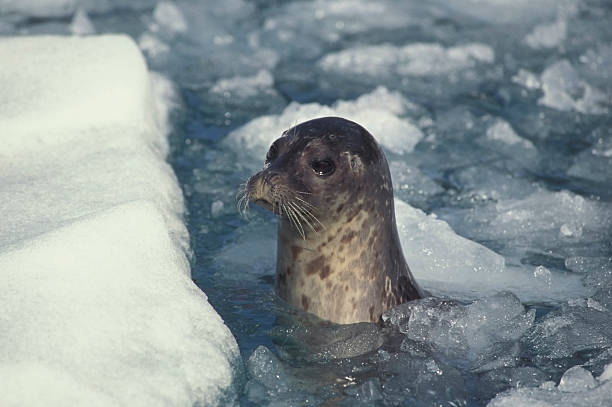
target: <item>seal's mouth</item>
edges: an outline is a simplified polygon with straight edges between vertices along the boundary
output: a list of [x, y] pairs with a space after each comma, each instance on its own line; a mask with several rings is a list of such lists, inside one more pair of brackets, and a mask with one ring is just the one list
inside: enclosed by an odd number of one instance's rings
[[273, 205], [267, 200], [263, 198], [259, 198], [252, 201], [253, 203], [258, 205], [268, 210], [273, 211]]
[[249, 179], [242, 187], [238, 195], [238, 208], [240, 212], [246, 216], [247, 210], [249, 203], [255, 204], [285, 219], [294, 226], [295, 230], [305, 239], [308, 231], [316, 232], [321, 228], [326, 228], [317, 217], [317, 212], [315, 206], [306, 200], [306, 196], [311, 192], [295, 192], [282, 183], [274, 182], [274, 177], [264, 177], [263, 173], [258, 173]]

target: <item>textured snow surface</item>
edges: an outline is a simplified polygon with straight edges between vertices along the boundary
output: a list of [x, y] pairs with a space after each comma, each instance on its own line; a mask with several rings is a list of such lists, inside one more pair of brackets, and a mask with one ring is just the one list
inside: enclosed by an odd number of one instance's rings
[[135, 42], [123, 36], [104, 36], [83, 38], [29, 37], [0, 39], [0, 142], [0, 213], [4, 214], [0, 240], [0, 405], [131, 405], [135, 406], [217, 404], [220, 397], [228, 397], [238, 354], [235, 340], [202, 291], [193, 284], [187, 259], [188, 237], [182, 218], [184, 210], [182, 195], [173, 172], [164, 160], [167, 150], [167, 116], [173, 100], [173, 87], [159, 74], [150, 75]]

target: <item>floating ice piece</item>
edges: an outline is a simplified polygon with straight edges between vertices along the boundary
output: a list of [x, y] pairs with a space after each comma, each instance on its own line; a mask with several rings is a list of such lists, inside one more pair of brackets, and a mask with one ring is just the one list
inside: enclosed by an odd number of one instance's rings
[[585, 369], [579, 366], [574, 366], [566, 371], [561, 378], [558, 387], [558, 389], [564, 392], [578, 392], [587, 390], [596, 386], [597, 384], [591, 373]]
[[612, 364], [608, 364], [604, 369], [604, 370], [601, 375], [600, 374], [599, 380], [603, 382], [603, 381], [607, 381], [612, 379]]
[[151, 57], [157, 58], [166, 54], [170, 51], [170, 46], [168, 45], [156, 35], [149, 32], [145, 32], [138, 38], [138, 44], [141, 50]]
[[588, 78], [591, 81], [598, 86], [607, 89], [607, 86], [612, 75], [612, 44], [605, 41], [592, 49], [588, 49], [579, 57], [579, 61], [581, 64], [580, 69]]
[[605, 106], [608, 102], [607, 96], [600, 90], [591, 86], [581, 78], [570, 62], [566, 60], [561, 60], [546, 68], [541, 75], [540, 81], [544, 96], [539, 99], [538, 103], [551, 108], [563, 111], [569, 111], [574, 110], [582, 113], [593, 114], [605, 114], [609, 111]]
[[90, 35], [96, 33], [95, 27], [89, 18], [86, 11], [80, 7], [74, 15], [71, 23], [69, 27], [71, 32], [75, 35]]
[[269, 70], [260, 70], [258, 73], [252, 76], [241, 76], [219, 80], [211, 89], [211, 92], [221, 94], [226, 94], [226, 93], [235, 97], [244, 98], [258, 96], [267, 93], [276, 93], [273, 88], [274, 82], [274, 78]]
[[350, 395], [356, 399], [360, 402], [364, 403], [373, 402], [383, 399], [383, 395], [381, 389], [381, 384], [379, 379], [375, 377], [370, 379], [359, 385], [349, 387], [345, 390], [346, 394]]
[[526, 270], [514, 267], [506, 267], [504, 258], [486, 247], [456, 234], [446, 222], [437, 218], [396, 199], [395, 206], [399, 234], [406, 260], [417, 281], [435, 295], [448, 296], [452, 298], [472, 299], [484, 295], [490, 295], [503, 290], [509, 290], [517, 294], [523, 301], [565, 299], [571, 293], [582, 292], [583, 288], [576, 276], [555, 275], [552, 281], [542, 280]]
[[484, 44], [474, 43], [445, 48], [438, 44], [415, 43], [401, 47], [390, 44], [356, 47], [329, 54], [319, 61], [318, 65], [325, 71], [332, 71], [350, 74], [375, 76], [392, 74], [401, 75], [424, 76], [441, 75], [473, 67], [479, 63], [492, 63], [494, 59], [494, 52], [492, 48]]
[[580, 301], [570, 300], [568, 304], [564, 304], [560, 309], [552, 311], [539, 321], [524, 339], [525, 345], [530, 349], [531, 353], [545, 359], [560, 359], [569, 357], [580, 352], [602, 350], [612, 346], [612, 328], [609, 323], [611, 314], [595, 301], [591, 299]]
[[603, 230], [612, 224], [612, 216], [605, 204], [591, 201], [567, 191], [556, 192], [538, 191], [521, 200], [509, 200], [499, 202], [496, 206], [497, 216], [491, 223], [492, 228], [490, 230], [491, 234], [501, 233], [506, 236], [520, 236], [530, 240], [539, 238], [537, 234], [565, 235], [572, 236], [582, 229]]
[[400, 197], [404, 200], [407, 200], [412, 203], [422, 201], [433, 195], [443, 192], [445, 190], [430, 178], [421, 172], [418, 168], [410, 166], [403, 161], [398, 160], [389, 162], [390, 171], [396, 196]]
[[429, 344], [437, 352], [454, 358], [459, 357], [471, 359], [474, 363], [473, 370], [481, 372], [500, 367], [515, 366], [518, 354], [517, 340], [533, 325], [535, 310], [526, 312], [518, 297], [508, 292], [502, 292], [492, 296], [481, 298], [466, 306], [453, 301], [439, 299], [431, 297], [407, 303], [393, 309], [383, 315], [383, 319], [389, 319], [393, 325], [397, 325], [400, 331], [406, 334], [409, 339]]
[[160, 1], [156, 6], [153, 12], [153, 17], [156, 23], [158, 24], [166, 30], [172, 33], [183, 33], [187, 31], [188, 27], [187, 21], [179, 8], [171, 1]]
[[438, 290], [452, 289], [461, 292], [485, 292], [491, 289], [490, 284], [495, 285], [495, 281], [504, 277], [505, 263], [503, 257], [497, 254], [483, 246], [455, 234], [448, 224], [432, 215], [428, 216], [420, 210], [412, 207], [400, 200], [395, 199], [395, 208], [399, 234], [406, 259], [417, 280], [427, 288], [441, 294]]
[[276, 356], [267, 348], [264, 346], [257, 347], [249, 358], [247, 363], [249, 375], [255, 380], [263, 385], [271, 391], [277, 393], [287, 392], [289, 388], [287, 381], [286, 375], [280, 362]]
[[0, 211], [3, 215], [3, 226], [0, 230], [0, 269], [4, 283], [0, 287], [0, 405], [21, 406], [43, 401], [49, 405], [132, 405], [136, 406], [217, 404], [221, 397], [234, 398], [231, 386], [239, 354], [236, 342], [226, 326], [191, 279], [187, 258], [188, 236], [182, 217], [184, 209], [181, 192], [171, 168], [165, 163], [168, 105], [174, 97], [170, 82], [158, 75], [150, 76], [135, 44], [125, 36], [93, 37], [29, 37], [0, 39], [0, 142]]
[[[452, 181], [465, 192], [468, 196], [478, 198], [482, 200], [497, 200], [512, 199], [526, 197], [538, 189], [531, 181], [516, 176], [487, 167], [474, 166], [463, 169], [457, 170], [451, 177]], [[521, 159], [525, 156], [524, 154]]]
[[539, 369], [532, 367], [506, 367], [488, 371], [482, 375], [480, 380], [482, 384], [478, 390], [486, 399], [490, 399], [502, 391], [510, 388], [525, 387], [537, 387], [551, 378]]
[[266, 346], [258, 346], [248, 359], [247, 363], [247, 367], [250, 378], [249, 382], [245, 385], [245, 393], [248, 400], [257, 405], [309, 405], [313, 398], [308, 392], [312, 390], [309, 382], [300, 381], [296, 380], [294, 375], [286, 373], [288, 369]]
[[[461, 374], [456, 368], [431, 358], [415, 357], [408, 353], [399, 352], [390, 355], [378, 364], [378, 368], [384, 373], [380, 379], [384, 377], [383, 388], [384, 400], [392, 405], [401, 405], [410, 399], [415, 400], [417, 404], [432, 405], [439, 403], [449, 405], [465, 405], [467, 396], [466, 384]], [[358, 366], [356, 370], [360, 374]]]
[[223, 212], [224, 205], [222, 201], [216, 200], [211, 205], [211, 216], [214, 217], [219, 217]]
[[598, 182], [608, 183], [610, 179], [610, 174], [612, 174], [612, 129], [608, 126], [602, 135], [597, 137], [596, 141], [592, 147], [578, 154], [574, 159], [574, 163], [568, 171], [568, 175], [592, 180]]
[[549, 286], [552, 280], [552, 274], [550, 270], [545, 267], [540, 265], [534, 270], [533, 274], [535, 278], [545, 281]]
[[[580, 236], [583, 241], [589, 241], [591, 256], [600, 256], [609, 251], [609, 243], [606, 237], [612, 222], [612, 214], [609, 203], [591, 200], [567, 191], [553, 192], [535, 188], [535, 191], [526, 196], [516, 195], [489, 205], [467, 210], [463, 216], [453, 218], [453, 226], [463, 234], [481, 239], [505, 242], [504, 256], [514, 264], [531, 257], [533, 266], [543, 264], [535, 261], [538, 257], [532, 257], [537, 249], [545, 256], [552, 254], [565, 257], [578, 254], [582, 251], [567, 250], [563, 244]], [[560, 290], [565, 291], [566, 297], [559, 295], [559, 299], [590, 295], [572, 276], [552, 270], [552, 285], [549, 289], [541, 285], [542, 293], [547, 292], [551, 294]], [[567, 286], [563, 288], [555, 284], [557, 279], [563, 280]], [[532, 291], [526, 286], [526, 291]]]
[[397, 92], [391, 92], [382, 86], [370, 93], [364, 95], [353, 101], [340, 101], [331, 106], [320, 105], [316, 103], [304, 104], [292, 103], [279, 115], [263, 116], [253, 120], [228, 135], [225, 142], [238, 151], [246, 149], [251, 157], [256, 157], [256, 163], [261, 164], [270, 145], [275, 139], [281, 136], [282, 132], [301, 122], [323, 116], [340, 116], [358, 123], [365, 127], [383, 146], [398, 154], [410, 152], [423, 137], [421, 130], [408, 119], [402, 117], [407, 111], [408, 102]]
[[345, 36], [366, 33], [370, 31], [400, 29], [412, 24], [425, 24], [431, 20], [418, 4], [407, 2], [373, 2], [365, 0], [339, 0], [332, 2], [321, 0], [316, 0], [312, 2], [291, 2], [275, 9], [267, 17], [263, 25], [262, 35], [269, 37], [271, 42], [285, 53], [290, 54], [297, 50], [306, 52], [308, 56], [317, 56], [324, 48], [325, 43], [335, 43]]
[[[235, 76], [248, 76], [256, 74], [261, 69], [272, 69], [278, 61], [276, 52], [260, 45], [255, 29], [257, 25], [256, 18], [252, 15], [255, 8], [252, 3], [241, 0], [228, 0], [204, 6], [196, 2], [192, 2], [163, 0], [156, 5], [146, 31], [141, 34], [139, 43], [149, 56], [148, 63], [165, 71], [171, 69], [181, 82], [194, 84], [213, 83], [222, 77]], [[191, 69], [184, 69], [184, 60], [192, 60], [194, 64]]]
[[559, 17], [555, 22], [551, 23], [542, 24], [535, 27], [532, 32], [525, 37], [525, 42], [533, 49], [558, 47], [565, 41], [567, 33], [567, 23], [565, 19]]
[[499, 141], [511, 146], [517, 145], [530, 150], [536, 149], [531, 141], [524, 139], [517, 135], [516, 133], [510, 125], [510, 124], [503, 120], [499, 119], [487, 129], [486, 135], [487, 139], [492, 140]]
[[489, 403], [487, 407], [522, 407], [545, 406], [565, 407], [582, 406], [609, 406], [612, 393], [612, 382], [606, 374], [611, 365], [609, 365], [604, 372], [597, 380], [592, 377], [591, 373], [579, 366], [574, 366], [565, 372], [558, 386], [554, 386], [554, 383], [548, 382], [537, 388], [523, 388], [512, 389], [498, 395]]
[[529, 89], [540, 89], [541, 85], [540, 81], [537, 75], [532, 72], [523, 69], [519, 69], [518, 73], [513, 76], [512, 79], [513, 82], [525, 87]]

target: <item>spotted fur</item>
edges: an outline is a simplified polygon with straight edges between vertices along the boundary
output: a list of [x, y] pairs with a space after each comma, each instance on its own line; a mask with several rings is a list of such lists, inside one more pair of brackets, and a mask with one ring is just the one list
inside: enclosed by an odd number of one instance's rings
[[[291, 304], [325, 319], [338, 323], [377, 322], [384, 311], [393, 306], [423, 296], [406, 263], [401, 248], [396, 226], [391, 179], [386, 158], [373, 137], [364, 128], [353, 122], [341, 118], [327, 117], [302, 123], [285, 132], [274, 144], [264, 169], [250, 179], [245, 188], [246, 201], [255, 202], [279, 214], [276, 289], [279, 296]], [[328, 176], [319, 176], [311, 167], [318, 160], [332, 160], [336, 170]]]

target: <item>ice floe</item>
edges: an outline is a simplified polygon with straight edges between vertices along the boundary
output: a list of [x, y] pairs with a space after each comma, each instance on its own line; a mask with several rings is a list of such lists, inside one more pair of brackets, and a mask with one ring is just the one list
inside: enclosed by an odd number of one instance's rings
[[400, 47], [389, 44], [366, 46], [346, 49], [338, 52], [326, 55], [318, 64], [323, 70], [342, 72], [347, 74], [368, 75], [387, 75], [391, 73], [398, 75], [422, 76], [441, 75], [472, 67], [479, 63], [493, 63], [495, 55], [493, 49], [487, 45], [475, 43], [446, 48], [438, 44], [417, 43]]
[[563, 111], [574, 110], [582, 113], [593, 114], [604, 114], [608, 112], [606, 105], [609, 101], [605, 93], [590, 85], [581, 78], [578, 73], [569, 61], [565, 60], [561, 60], [553, 64], [544, 70], [540, 77], [541, 85], [544, 95], [538, 102], [545, 106]]
[[590, 372], [579, 366], [575, 366], [567, 370], [556, 387], [554, 382], [546, 382], [538, 387], [530, 388], [523, 387], [506, 391], [493, 399], [487, 406], [492, 407], [503, 407], [510, 406], [514, 407], [551, 406], [559, 407], [584, 405], [585, 406], [609, 406], [612, 393], [612, 381], [609, 373], [612, 369], [612, 365], [608, 365], [605, 372], [599, 378], [594, 378]]
[[83, 37], [28, 37], [0, 39], [0, 121], [2, 146], [0, 153], [0, 211], [3, 215], [3, 227], [0, 231], [0, 273], [4, 283], [0, 286], [0, 405], [30, 405], [43, 401], [48, 405], [175, 405], [212, 404], [234, 396], [231, 388], [239, 356], [235, 340], [202, 291], [191, 281], [182, 195], [175, 176], [165, 160], [168, 109], [174, 94], [171, 84], [160, 75], [151, 76], [135, 43], [124, 36]]

